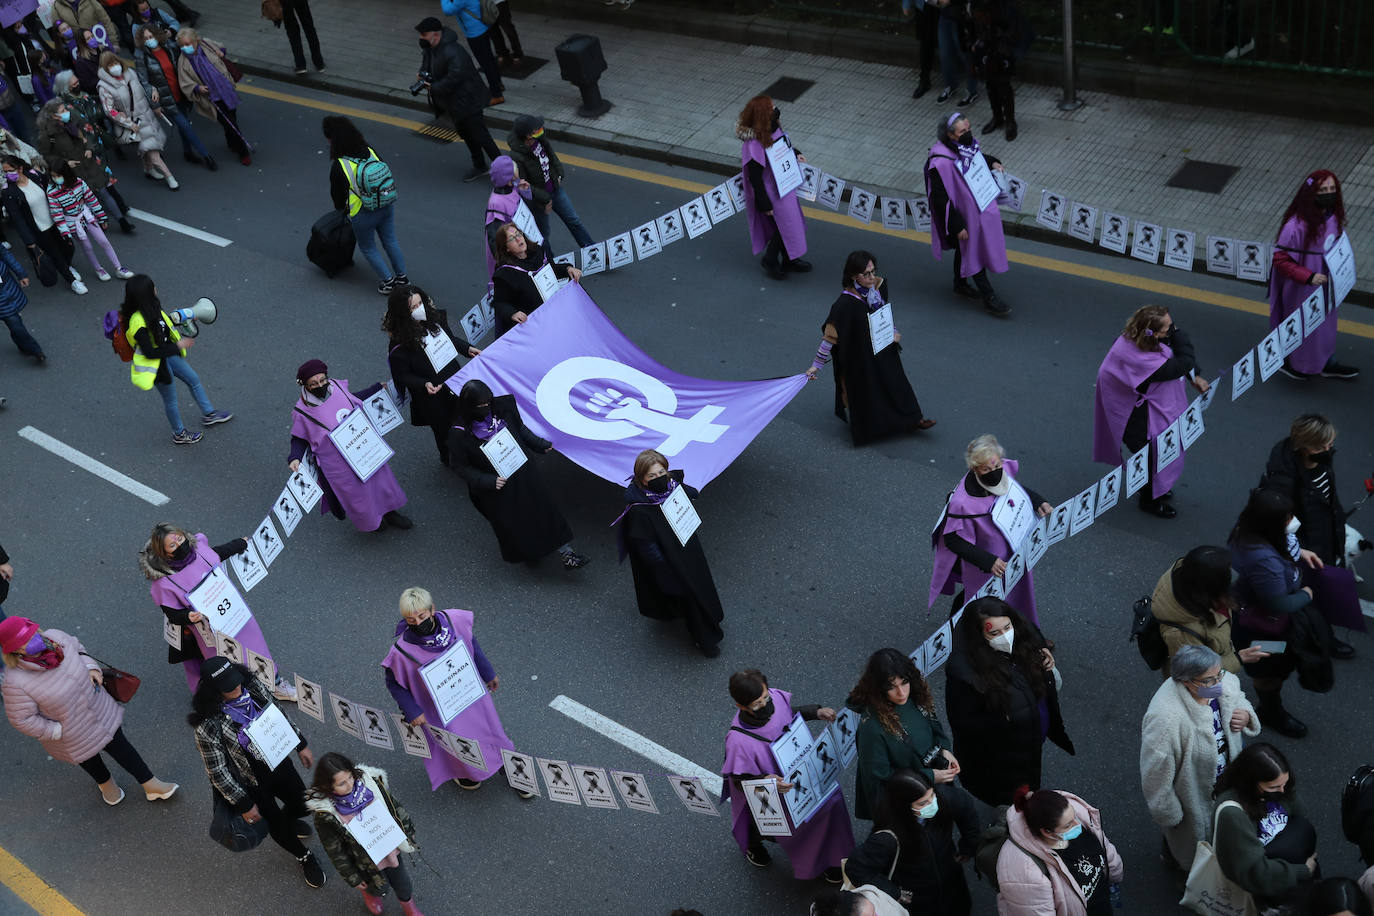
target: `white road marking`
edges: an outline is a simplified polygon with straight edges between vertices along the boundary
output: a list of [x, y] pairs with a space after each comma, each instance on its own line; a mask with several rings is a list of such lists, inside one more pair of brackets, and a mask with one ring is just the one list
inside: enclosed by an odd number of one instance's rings
[[203, 230], [138, 209], [132, 208], [128, 211], [130, 216], [145, 222], [153, 224], [223, 248], [233, 244], [232, 240], [207, 232]]
[[156, 507], [170, 503], [170, 498], [161, 492], [146, 486], [80, 451], [30, 426], [25, 426], [17, 432], [19, 436], [105, 480]]
[[723, 784], [722, 777], [669, 750], [638, 733], [565, 696], [559, 694], [548, 706], [638, 754], [668, 769], [671, 774], [700, 778], [704, 786], [717, 797], [721, 795]]

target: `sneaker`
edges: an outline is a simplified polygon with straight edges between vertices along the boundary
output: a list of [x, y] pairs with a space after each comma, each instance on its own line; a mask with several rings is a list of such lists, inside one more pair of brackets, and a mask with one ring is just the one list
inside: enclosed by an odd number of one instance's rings
[[489, 173], [489, 166], [482, 166], [480, 167], [474, 167], [467, 172], [463, 178], [463, 182], [472, 182]]
[[294, 74], [297, 76], [303, 76], [307, 74], [307, 68], [303, 66], [299, 66], [294, 69]]
[[413, 521], [408, 517], [395, 510], [384, 513], [383, 520], [384, 523], [401, 530], [408, 530], [413, 528]]
[[219, 411], [214, 411], [209, 414], [203, 416], [202, 422], [204, 426], [216, 425], [222, 423], [227, 422], [233, 418], [233, 413], [221, 410]]
[[81, 282], [83, 278], [80, 273], [72, 266], [70, 269], [70, 276], [73, 281]]
[[746, 852], [746, 858], [752, 865], [762, 868], [768, 867], [772, 862], [771, 856], [763, 845], [757, 847], [749, 848]]
[[305, 839], [314, 835], [313, 829], [309, 823], [304, 820], [296, 820], [294, 826], [294, 832], [298, 839]]
[[397, 284], [397, 280], [395, 277], [391, 277], [380, 282], [377, 288], [379, 293], [385, 295], [390, 293]]
[[1252, 37], [1247, 43], [1231, 47], [1224, 55], [1224, 59], [1233, 60], [1251, 53], [1255, 47], [1255, 41]]
[[533, 793], [518, 789], [514, 792], [523, 800], [529, 800], [536, 797]]
[[1012, 308], [995, 295], [984, 300], [984, 308], [986, 312], [995, 317], [1002, 318], [1008, 317], [1011, 314]]
[[397, 275], [393, 279], [394, 286], [406, 286], [411, 284], [407, 274], [402, 273]]
[[111, 280], [111, 275], [102, 267], [96, 269], [97, 278], [103, 282], [107, 282]]
[[312, 888], [319, 888], [323, 886], [326, 880], [326, 876], [319, 862], [312, 851], [308, 853], [297, 861], [301, 864], [305, 882]]
[[1282, 374], [1291, 379], [1302, 381], [1313, 378], [1312, 374], [1302, 372], [1292, 367], [1286, 359], [1277, 370]]
[[188, 430], [183, 430], [172, 435], [172, 440], [174, 444], [194, 444], [200, 441], [204, 434], [197, 432], [192, 432]]
[[125, 797], [125, 791], [120, 787], [112, 779], [107, 783], [99, 785], [102, 798], [106, 804], [112, 806], [117, 805], [123, 801]]
[[171, 798], [179, 788], [178, 784], [154, 778], [142, 786], [145, 792], [145, 797], [147, 801], [165, 800]]
[[590, 563], [590, 558], [571, 550], [561, 555], [563, 565], [565, 569], [572, 570], [582, 568]]
[[937, 103], [943, 103], [947, 101], [953, 93], [954, 89], [950, 87], [945, 87], [937, 97]]
[[78, 295], [84, 295], [89, 292], [88, 287], [80, 280], [73, 280], [70, 286], [72, 292]]
[[481, 781], [462, 778], [456, 778], [455, 781], [458, 785], [461, 788], [468, 791], [475, 791], [481, 787]]
[[127, 280], [131, 278], [135, 275], [133, 271], [123, 267], [120, 267], [115, 273], [120, 279]]
[[285, 702], [296, 702], [298, 698], [296, 688], [292, 685], [280, 680], [273, 685], [272, 694], [275, 699]]
[[959, 106], [967, 106], [972, 104], [979, 99], [980, 95], [977, 91], [973, 91], [959, 101]]
[[1358, 378], [1360, 371], [1358, 368], [1338, 363], [1334, 360], [1329, 360], [1319, 374], [1323, 378], [1350, 380]]

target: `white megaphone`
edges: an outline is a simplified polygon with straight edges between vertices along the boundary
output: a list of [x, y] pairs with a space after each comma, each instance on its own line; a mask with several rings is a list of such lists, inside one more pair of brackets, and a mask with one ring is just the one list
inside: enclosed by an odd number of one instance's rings
[[208, 298], [201, 297], [189, 308], [176, 310], [168, 313], [173, 323], [184, 336], [195, 338], [199, 332], [199, 323], [212, 324], [217, 320], [217, 308], [213, 301]]

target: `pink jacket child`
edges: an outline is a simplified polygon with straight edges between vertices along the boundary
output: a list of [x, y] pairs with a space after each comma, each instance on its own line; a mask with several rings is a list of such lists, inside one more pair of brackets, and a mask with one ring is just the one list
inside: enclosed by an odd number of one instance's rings
[[[1007, 810], [1008, 840], [1002, 847], [997, 864], [998, 916], [1087, 916], [1087, 894], [1108, 896], [1123, 879], [1123, 865], [1117, 851], [1103, 831], [1099, 812], [1077, 796], [1064, 791], [1042, 790], [1032, 793], [1022, 788], [1017, 795], [1016, 804]], [[1028, 821], [1027, 811], [1033, 820], [1038, 812], [1055, 808], [1053, 795], [1059, 795], [1068, 804], [1054, 820], [1056, 828], [1070, 820], [1083, 829], [1065, 831], [1071, 838], [1069, 843], [1052, 844], [1041, 830], [1033, 829]]]

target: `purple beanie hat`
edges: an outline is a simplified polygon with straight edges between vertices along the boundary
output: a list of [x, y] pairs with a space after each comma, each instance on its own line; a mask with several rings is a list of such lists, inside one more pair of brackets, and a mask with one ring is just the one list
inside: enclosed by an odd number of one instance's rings
[[515, 164], [512, 158], [506, 155], [502, 155], [493, 160], [490, 169], [490, 179], [493, 187], [504, 187], [515, 183], [516, 171]]

